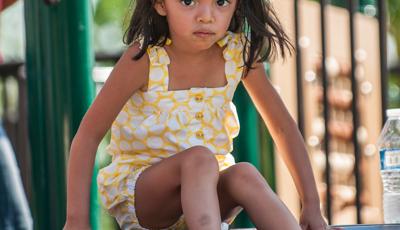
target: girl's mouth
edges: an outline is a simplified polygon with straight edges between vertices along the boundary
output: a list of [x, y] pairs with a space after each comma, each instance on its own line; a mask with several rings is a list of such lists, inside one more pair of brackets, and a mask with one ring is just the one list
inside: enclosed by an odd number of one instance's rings
[[210, 31], [197, 31], [193, 33], [194, 35], [202, 38], [210, 37], [216, 34]]

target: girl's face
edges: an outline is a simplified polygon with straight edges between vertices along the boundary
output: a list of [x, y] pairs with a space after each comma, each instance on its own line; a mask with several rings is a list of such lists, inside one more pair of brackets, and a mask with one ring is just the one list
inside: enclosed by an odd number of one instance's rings
[[223, 38], [230, 24], [233, 15], [236, 8], [237, 0], [158, 0], [155, 5], [155, 8], [160, 15], [167, 17], [171, 39], [177, 44], [182, 44], [183, 46], [198, 49], [206, 49], [212, 46], [214, 43]]

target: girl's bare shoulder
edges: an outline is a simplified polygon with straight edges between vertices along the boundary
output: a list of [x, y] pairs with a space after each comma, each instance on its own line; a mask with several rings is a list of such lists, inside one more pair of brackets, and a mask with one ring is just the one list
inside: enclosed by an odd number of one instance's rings
[[112, 78], [118, 78], [119, 82], [122, 82], [131, 86], [133, 91], [135, 91], [140, 88], [147, 83], [148, 79], [149, 69], [149, 58], [146, 51], [139, 59], [135, 60], [134, 57], [142, 51], [138, 42], [135, 42], [130, 45], [124, 52], [119, 60], [116, 64], [110, 76]]

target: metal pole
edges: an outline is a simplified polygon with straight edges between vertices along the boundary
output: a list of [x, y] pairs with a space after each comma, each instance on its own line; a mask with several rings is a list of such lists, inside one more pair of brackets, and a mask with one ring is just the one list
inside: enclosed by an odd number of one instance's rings
[[382, 128], [386, 120], [386, 112], [388, 101], [387, 103], [388, 81], [387, 58], [387, 36], [386, 7], [386, 0], [378, 0], [378, 10], [379, 32], [379, 38], [380, 60], [380, 64], [381, 86], [381, 97], [382, 109], [381, 113], [382, 119]]
[[329, 139], [330, 137], [328, 129], [329, 121], [329, 107], [327, 95], [329, 85], [326, 67], [326, 37], [325, 8], [327, 4], [326, 0], [320, 0], [321, 29], [321, 47], [322, 55], [321, 72], [322, 76], [323, 96], [323, 112], [325, 132], [324, 135], [324, 142], [323, 147], [325, 154], [325, 160], [326, 168], [325, 172], [326, 188], [326, 208], [328, 223], [331, 223], [332, 216], [331, 209], [331, 188], [330, 169], [329, 156], [330, 148], [329, 150], [330, 141]]
[[294, 0], [294, 15], [295, 35], [296, 57], [296, 72], [297, 94], [297, 121], [299, 129], [302, 135], [304, 136], [304, 113], [303, 92], [302, 70], [302, 63], [301, 48], [299, 44], [300, 34], [300, 20], [298, 0]]
[[358, 87], [356, 78], [355, 73], [356, 64], [355, 55], [355, 39], [354, 16], [357, 2], [354, 0], [349, 0], [347, 5], [347, 9], [349, 13], [350, 52], [351, 60], [351, 89], [353, 97], [352, 102], [352, 107], [351, 107], [353, 118], [352, 116], [353, 132], [352, 137], [354, 149], [355, 161], [355, 182], [356, 192], [355, 196], [356, 202], [356, 209], [357, 223], [362, 223], [361, 214], [361, 204], [360, 200], [361, 188], [361, 181], [359, 169], [360, 159], [360, 148], [357, 135], [357, 131], [359, 126], [358, 99]]
[[93, 56], [90, 44], [90, 22], [89, 11], [90, 1], [47, 1], [25, 0], [26, 44], [27, 51], [26, 55], [29, 102], [29, 131], [31, 144], [33, 188], [33, 213], [35, 221], [35, 229], [62, 229], [65, 222], [66, 208], [65, 202], [66, 198], [66, 160], [68, 156], [70, 143], [79, 124], [81, 118], [92, 101], [94, 89], [91, 78], [91, 71], [93, 64]]

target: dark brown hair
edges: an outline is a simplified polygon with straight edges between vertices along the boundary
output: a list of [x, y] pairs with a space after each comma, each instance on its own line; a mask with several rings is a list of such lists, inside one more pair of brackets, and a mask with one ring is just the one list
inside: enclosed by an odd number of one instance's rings
[[[235, 33], [244, 33], [245, 36], [243, 58], [246, 68], [250, 70], [253, 62], [261, 62], [275, 58], [279, 52], [283, 59], [286, 55], [286, 50], [291, 54], [293, 50], [293, 46], [283, 28], [269, 0], [238, 0], [236, 10], [233, 16], [228, 30]], [[142, 57], [146, 51], [147, 47], [153, 45], [164, 46], [169, 35], [168, 23], [165, 17], [158, 14], [153, 7], [157, 0], [133, 0], [135, 5], [129, 26], [126, 31], [124, 37], [125, 44], [130, 44], [134, 41], [141, 39], [143, 43], [141, 51], [137, 55], [133, 57], [136, 60]]]

